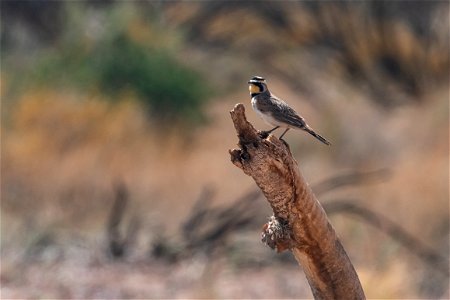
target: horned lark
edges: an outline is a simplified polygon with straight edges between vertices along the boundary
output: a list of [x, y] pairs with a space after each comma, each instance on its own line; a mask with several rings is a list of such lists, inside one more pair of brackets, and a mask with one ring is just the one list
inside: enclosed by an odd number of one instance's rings
[[326, 139], [313, 131], [311, 127], [308, 126], [303, 118], [296, 113], [287, 103], [273, 95], [268, 89], [265, 79], [259, 76], [255, 76], [248, 81], [251, 98], [252, 107], [261, 118], [267, 123], [276, 127], [268, 131], [264, 132], [266, 135], [281, 127], [286, 129], [279, 138], [281, 139], [288, 130], [292, 128], [295, 129], [301, 129], [312, 135], [326, 145], [332, 145]]

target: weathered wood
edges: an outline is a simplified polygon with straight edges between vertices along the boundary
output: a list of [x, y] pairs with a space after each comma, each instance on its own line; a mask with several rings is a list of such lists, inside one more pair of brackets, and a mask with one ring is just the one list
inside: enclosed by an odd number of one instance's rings
[[280, 251], [287, 249], [291, 250], [298, 262], [303, 268], [315, 299], [365, 299], [364, 294], [358, 276], [323, 209], [299, 170], [297, 162], [292, 156], [287, 144], [270, 134], [266, 139], [245, 119], [245, 107], [238, 103], [230, 113], [239, 139], [239, 149], [230, 150], [231, 161], [245, 173], [253, 178], [266, 197], [273, 210], [274, 214], [269, 223], [265, 225], [263, 232], [263, 241], [268, 245]]

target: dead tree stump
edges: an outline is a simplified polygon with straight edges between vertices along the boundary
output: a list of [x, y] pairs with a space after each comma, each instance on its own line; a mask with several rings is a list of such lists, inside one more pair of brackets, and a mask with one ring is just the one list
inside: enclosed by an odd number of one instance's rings
[[239, 138], [239, 149], [230, 150], [231, 161], [246, 174], [252, 177], [267, 199], [273, 210], [274, 214], [264, 227], [262, 235], [263, 242], [280, 252], [287, 249], [292, 251], [296, 259], [303, 269], [305, 273], [315, 299], [366, 299], [357, 274], [327, 217], [325, 212], [300, 172], [296, 161], [293, 157], [287, 144], [272, 135], [264, 139], [246, 119], [244, 106], [238, 103], [231, 112], [231, 117]]

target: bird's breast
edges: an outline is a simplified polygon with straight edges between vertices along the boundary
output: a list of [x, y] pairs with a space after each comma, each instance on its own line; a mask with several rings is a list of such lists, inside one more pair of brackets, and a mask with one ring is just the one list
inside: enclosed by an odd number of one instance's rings
[[256, 97], [253, 97], [251, 101], [252, 107], [255, 112], [262, 118], [264, 118], [264, 114], [258, 107], [258, 101]]
[[271, 113], [268, 111], [261, 111], [258, 106], [258, 99], [255, 97], [253, 97], [251, 101], [252, 107], [254, 110], [258, 115], [260, 117], [268, 124], [274, 126], [278, 126], [285, 127], [286, 125], [279, 122], [274, 118], [273, 118]]

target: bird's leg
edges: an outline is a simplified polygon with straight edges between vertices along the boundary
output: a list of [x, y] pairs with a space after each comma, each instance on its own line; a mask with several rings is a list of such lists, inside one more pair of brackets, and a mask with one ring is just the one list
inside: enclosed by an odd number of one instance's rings
[[281, 126], [277, 126], [272, 129], [266, 132], [269, 134], [272, 133], [272, 132], [280, 127]]
[[288, 128], [282, 133], [283, 134], [279, 137], [280, 141], [285, 134], [290, 128]]
[[277, 126], [272, 129], [268, 131], [260, 131], [259, 134], [260, 137], [265, 139], [266, 138], [267, 138], [269, 134], [273, 132], [275, 130], [279, 128], [279, 126]]

